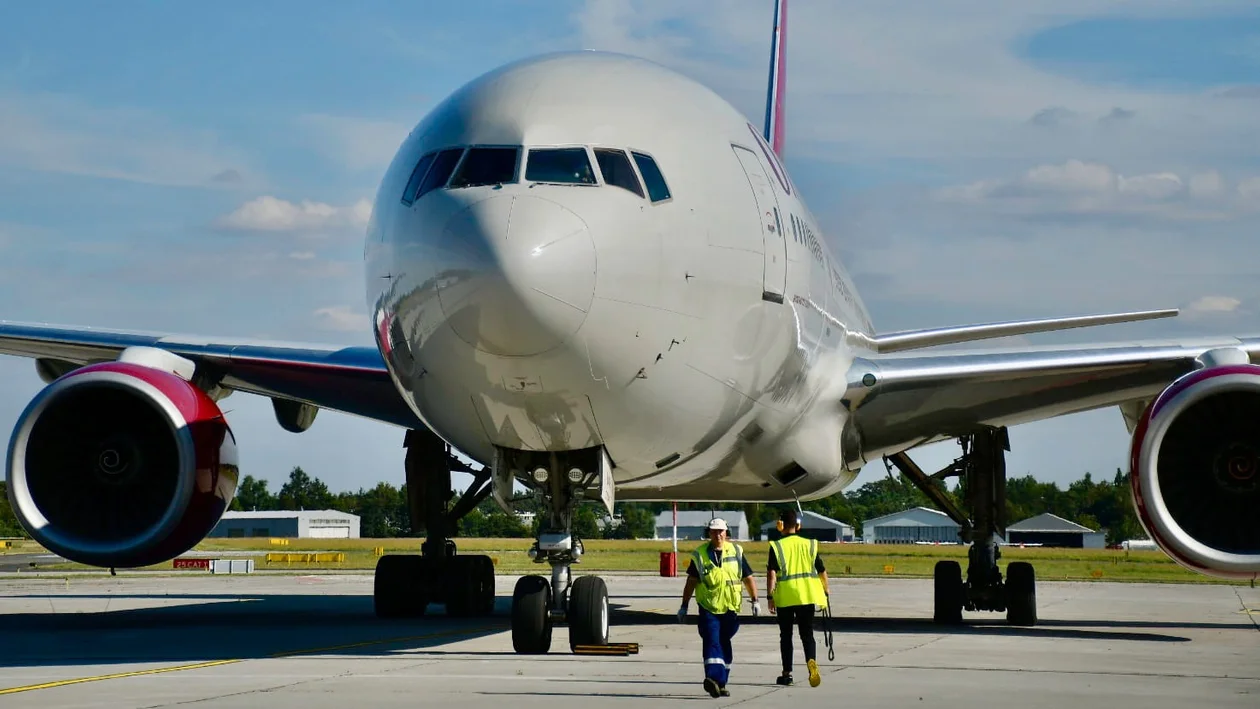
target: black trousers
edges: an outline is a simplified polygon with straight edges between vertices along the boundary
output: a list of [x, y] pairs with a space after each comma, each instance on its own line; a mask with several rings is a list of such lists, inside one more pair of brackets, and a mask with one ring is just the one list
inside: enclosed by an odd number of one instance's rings
[[792, 634], [794, 625], [798, 630], [806, 660], [816, 660], [816, 647], [812, 626], [816, 608], [812, 605], [778, 607], [776, 611], [780, 630], [780, 645], [784, 674], [792, 672], [793, 649]]

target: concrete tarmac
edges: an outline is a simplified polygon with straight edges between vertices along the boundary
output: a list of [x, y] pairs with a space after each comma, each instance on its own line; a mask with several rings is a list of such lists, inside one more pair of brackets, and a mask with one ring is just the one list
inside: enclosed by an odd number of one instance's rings
[[773, 684], [781, 665], [774, 617], [745, 618], [736, 639], [730, 698], [712, 700], [701, 688], [702, 666], [694, 613], [685, 626], [674, 618], [683, 579], [606, 576], [614, 608], [614, 641], [641, 643], [641, 654], [627, 657], [576, 657], [568, 653], [567, 630], [557, 627], [550, 656], [523, 657], [512, 654], [508, 615], [514, 578], [499, 578], [497, 613], [492, 619], [448, 620], [439, 606], [431, 617], [399, 622], [378, 621], [372, 614], [371, 575], [134, 576], [56, 578], [0, 575], [0, 707], [226, 707], [331, 708], [443, 706], [476, 709], [555, 709], [699, 702], [758, 707], [977, 707], [981, 706], [1138, 708], [1177, 707], [1260, 707], [1260, 589], [1218, 585], [1166, 585], [1041, 582], [1038, 589], [1040, 624], [1033, 628], [1010, 628], [999, 614], [967, 613], [965, 626], [945, 629], [930, 623], [931, 582], [905, 579], [832, 579], [835, 659], [829, 662], [821, 631], [816, 633], [824, 682], [817, 689], [808, 686], [798, 643], [796, 650], [796, 686], [784, 689]]

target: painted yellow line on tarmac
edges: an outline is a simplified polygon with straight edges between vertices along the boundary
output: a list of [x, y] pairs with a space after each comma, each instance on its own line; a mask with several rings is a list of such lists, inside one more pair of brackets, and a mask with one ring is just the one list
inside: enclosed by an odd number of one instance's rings
[[84, 683], [201, 669], [238, 663], [254, 659], [275, 659], [379, 645], [407, 642], [459, 635], [469, 635], [498, 628], [501, 626], [485, 626], [481, 627], [444, 631], [419, 635], [379, 639], [331, 646], [287, 651], [277, 653], [260, 658], [234, 658], [175, 666], [68, 679], [8, 688], [0, 688], [0, 696], [19, 693], [60, 687]]
[[157, 674], [191, 670], [231, 664], [241, 662], [241, 659], [229, 659], [146, 670], [117, 673], [61, 680], [31, 685], [0, 689], [0, 695], [4, 695], [52, 688], [83, 683]]

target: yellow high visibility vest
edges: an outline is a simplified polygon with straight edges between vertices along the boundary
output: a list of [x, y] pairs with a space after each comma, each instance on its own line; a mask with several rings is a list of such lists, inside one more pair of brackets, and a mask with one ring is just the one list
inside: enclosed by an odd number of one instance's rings
[[693, 552], [693, 561], [700, 580], [696, 587], [695, 596], [698, 604], [713, 614], [721, 614], [731, 611], [738, 611], [742, 601], [742, 591], [743, 549], [729, 541], [723, 546], [721, 564], [714, 564], [709, 554], [710, 542], [706, 542]]
[[771, 543], [771, 553], [775, 554], [779, 569], [773, 594], [774, 603], [778, 607], [785, 607], [809, 605], [826, 608], [827, 598], [815, 566], [817, 555], [817, 541], [792, 534]]

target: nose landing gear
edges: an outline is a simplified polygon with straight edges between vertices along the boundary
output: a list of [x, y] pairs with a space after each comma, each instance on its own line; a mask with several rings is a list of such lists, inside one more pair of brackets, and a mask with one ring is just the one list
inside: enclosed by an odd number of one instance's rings
[[[548, 563], [551, 569], [550, 578], [539, 575], [524, 576], [518, 581], [513, 593], [512, 632], [514, 650], [520, 654], [541, 654], [550, 651], [553, 626], [562, 623], [569, 625], [570, 650], [583, 646], [608, 645], [610, 632], [608, 591], [604, 580], [595, 576], [585, 576], [572, 580], [572, 565], [580, 563], [584, 550], [582, 542], [572, 534], [572, 513], [585, 497], [586, 490], [597, 480], [605, 495], [605, 502], [611, 506], [611, 465], [601, 448], [594, 456], [589, 450], [562, 454], [543, 454], [549, 459], [545, 465], [533, 460], [531, 478], [521, 478], [533, 487], [536, 495], [547, 509], [539, 527], [539, 537], [529, 552], [535, 563]], [[562, 480], [559, 471], [568, 471]]]

